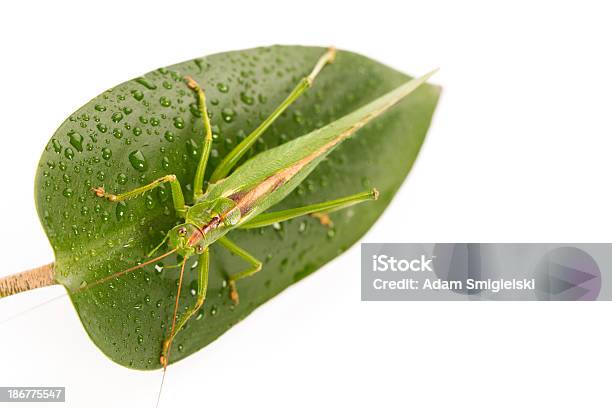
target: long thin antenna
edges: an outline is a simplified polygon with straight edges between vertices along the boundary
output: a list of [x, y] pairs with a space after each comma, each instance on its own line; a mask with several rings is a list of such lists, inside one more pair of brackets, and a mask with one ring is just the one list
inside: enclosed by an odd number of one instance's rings
[[180, 273], [176, 298], [175, 303], [171, 328], [170, 335], [167, 345], [164, 345], [165, 352], [162, 356], [163, 370], [162, 379], [160, 385], [156, 406], [158, 408], [160, 400], [164, 382], [166, 374], [167, 367], [169, 360], [170, 356], [170, 352], [173, 339], [177, 316], [178, 314], [179, 302], [181, 291], [185, 267], [188, 258], [185, 258], [182, 264]]
[[[78, 293], [96, 285], [100, 284], [129, 272], [139, 269], [158, 261], [174, 253], [178, 249], [174, 249], [153, 259], [149, 260], [144, 263], [110, 275], [97, 281], [70, 292], [71, 294]], [[14, 319], [29, 313], [68, 295], [68, 293], [65, 293], [44, 301], [40, 304], [31, 307], [4, 320], [0, 321], [0, 326]]]
[[179, 303], [184, 273], [187, 258], [186, 257], [182, 264], [181, 271], [179, 277], [178, 287], [176, 296], [172, 322], [170, 336], [167, 346], [166, 356], [164, 363], [164, 369], [166, 368], [169, 360], [169, 356], [170, 350], [172, 344], [179, 307]]
[[159, 408], [159, 405], [163, 387], [164, 382], [166, 373], [166, 367], [164, 367], [163, 372], [162, 378], [159, 389], [157, 398], [156, 407], [157, 408]]
[[115, 273], [92, 283], [88, 284], [73, 291], [72, 293], [78, 293], [85, 290], [89, 288], [100, 284], [129, 272], [140, 269], [144, 267], [160, 260], [168, 256], [177, 251], [177, 248], [172, 250], [155, 258], [149, 260], [139, 265], [134, 266], [119, 272]]
[[63, 298], [68, 295], [64, 293], [49, 299], [45, 301], [40, 304], [33, 306], [8, 318], [4, 320], [0, 321], [0, 326], [1, 326], [15, 319], [31, 312], [37, 309], [47, 305], [59, 299]]

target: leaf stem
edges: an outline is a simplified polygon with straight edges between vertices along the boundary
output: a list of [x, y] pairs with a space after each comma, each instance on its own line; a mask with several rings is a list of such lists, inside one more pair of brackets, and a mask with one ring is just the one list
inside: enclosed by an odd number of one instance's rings
[[8, 276], [0, 279], [0, 298], [10, 296], [22, 292], [38, 288], [57, 284], [54, 277], [55, 276], [54, 263], [50, 263], [45, 265]]

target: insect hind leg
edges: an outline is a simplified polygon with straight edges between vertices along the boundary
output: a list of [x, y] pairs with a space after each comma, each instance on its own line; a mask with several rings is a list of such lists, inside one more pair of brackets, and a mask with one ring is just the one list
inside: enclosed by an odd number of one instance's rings
[[198, 109], [201, 117], [204, 129], [204, 138], [202, 151], [194, 179], [194, 197], [197, 199], [203, 195], [203, 187], [204, 177], [207, 165], [208, 159], [210, 155], [212, 143], [212, 130], [206, 106], [206, 97], [203, 89], [195, 80], [190, 77], [185, 77], [186, 85], [192, 90], [196, 92], [198, 100]]
[[330, 47], [319, 59], [309, 75], [303, 77], [282, 103], [250, 134], [238, 145], [226, 155], [218, 166], [211, 175], [210, 182], [213, 183], [227, 176], [243, 156], [247, 153], [250, 148], [257, 140], [276, 119], [294, 102], [308, 89], [312, 86], [315, 79], [323, 68], [334, 61], [336, 54], [336, 48]]

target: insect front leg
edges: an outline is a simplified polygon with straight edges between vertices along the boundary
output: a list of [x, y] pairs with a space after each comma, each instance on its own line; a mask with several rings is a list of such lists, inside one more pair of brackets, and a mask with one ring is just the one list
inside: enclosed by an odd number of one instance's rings
[[238, 145], [224, 157], [222, 161], [214, 171], [210, 178], [210, 182], [213, 183], [227, 176], [233, 168], [256, 141], [275, 120], [296, 100], [308, 89], [311, 87], [316, 77], [326, 65], [332, 63], [335, 58], [336, 52], [335, 48], [331, 47], [322, 55], [309, 75], [303, 78], [296, 86], [285, 100], [250, 134]]
[[[201, 308], [204, 303], [206, 296], [208, 284], [209, 266], [209, 250], [207, 247], [199, 257], [198, 262], [198, 275], [196, 301], [194, 305], [182, 314], [169, 336], [164, 340], [160, 361], [162, 365], [166, 366], [168, 362], [169, 349], [176, 335], [193, 315]], [[173, 319], [177, 318], [173, 315]]]
[[203, 195], [203, 184], [208, 158], [209, 158], [212, 144], [212, 132], [206, 106], [206, 98], [203, 90], [196, 81], [189, 77], [185, 78], [188, 87], [196, 92], [198, 99], [198, 108], [202, 119], [204, 130], [204, 137], [203, 148], [195, 175], [194, 184], [194, 198], [197, 199]]
[[289, 220], [298, 217], [311, 214], [316, 214], [327, 213], [340, 210], [365, 201], [374, 200], [378, 199], [379, 193], [376, 189], [366, 191], [353, 195], [344, 197], [337, 199], [324, 202], [291, 209], [261, 214], [255, 217], [237, 228], [247, 229], [263, 227]]
[[112, 202], [119, 202], [129, 200], [137, 197], [165, 182], [170, 183], [174, 207], [177, 214], [178, 215], [184, 218], [187, 209], [184, 198], [181, 186], [175, 175], [171, 174], [159, 178], [148, 184], [127, 192], [119, 194], [113, 194], [107, 193], [103, 187], [92, 188], [92, 190], [98, 197], [107, 199]]
[[237, 305], [239, 301], [239, 298], [236, 286], [236, 282], [241, 279], [251, 276], [261, 270], [262, 266], [262, 262], [260, 261], [226, 237], [222, 237], [216, 241], [231, 252], [237, 255], [252, 265], [243, 271], [229, 277], [228, 281], [230, 289], [230, 299]]

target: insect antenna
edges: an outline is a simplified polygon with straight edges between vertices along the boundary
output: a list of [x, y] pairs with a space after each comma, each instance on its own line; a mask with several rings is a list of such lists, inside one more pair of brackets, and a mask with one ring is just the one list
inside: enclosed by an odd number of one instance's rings
[[181, 291], [184, 274], [185, 266], [188, 258], [185, 258], [182, 263], [179, 278], [177, 293], [174, 307], [173, 316], [170, 333], [168, 340], [164, 341], [162, 356], [163, 372], [157, 399], [156, 408], [158, 408], [165, 378], [170, 355], [170, 351], [173, 339], [174, 333], [178, 312], [179, 306], [179, 302]]
[[4, 320], [0, 321], [0, 326], [1, 326], [17, 318], [29, 313], [49, 304], [67, 296], [67, 293], [64, 293], [49, 299], [37, 305], [28, 308], [12, 316], [7, 318]]
[[130, 272], [143, 268], [164, 258], [168, 256], [177, 251], [177, 248], [176, 248], [159, 256], [149, 260], [141, 264], [131, 267], [119, 272], [117, 272], [101, 279], [81, 287], [71, 292], [74, 293], [72, 294], [81, 292], [92, 287], [108, 281], [112, 279], [116, 278]]
[[147, 257], [151, 257], [154, 253], [158, 251], [167, 240], [168, 239], [168, 235], [166, 235], [166, 237], [154, 248], [147, 254]]
[[[135, 266], [113, 274], [91, 283], [72, 291], [68, 292], [74, 294], [81, 292], [85, 290], [132, 271], [137, 270], [160, 260], [174, 253], [178, 249], [174, 249], [157, 257]], [[0, 326], [14, 319], [22, 316], [62, 298], [68, 295], [68, 293], [63, 293], [64, 294], [59, 295], [27, 309], [12, 316], [0, 321]], [[153, 250], [154, 253], [161, 245], [161, 244]], [[176, 267], [175, 265], [170, 267]]]

